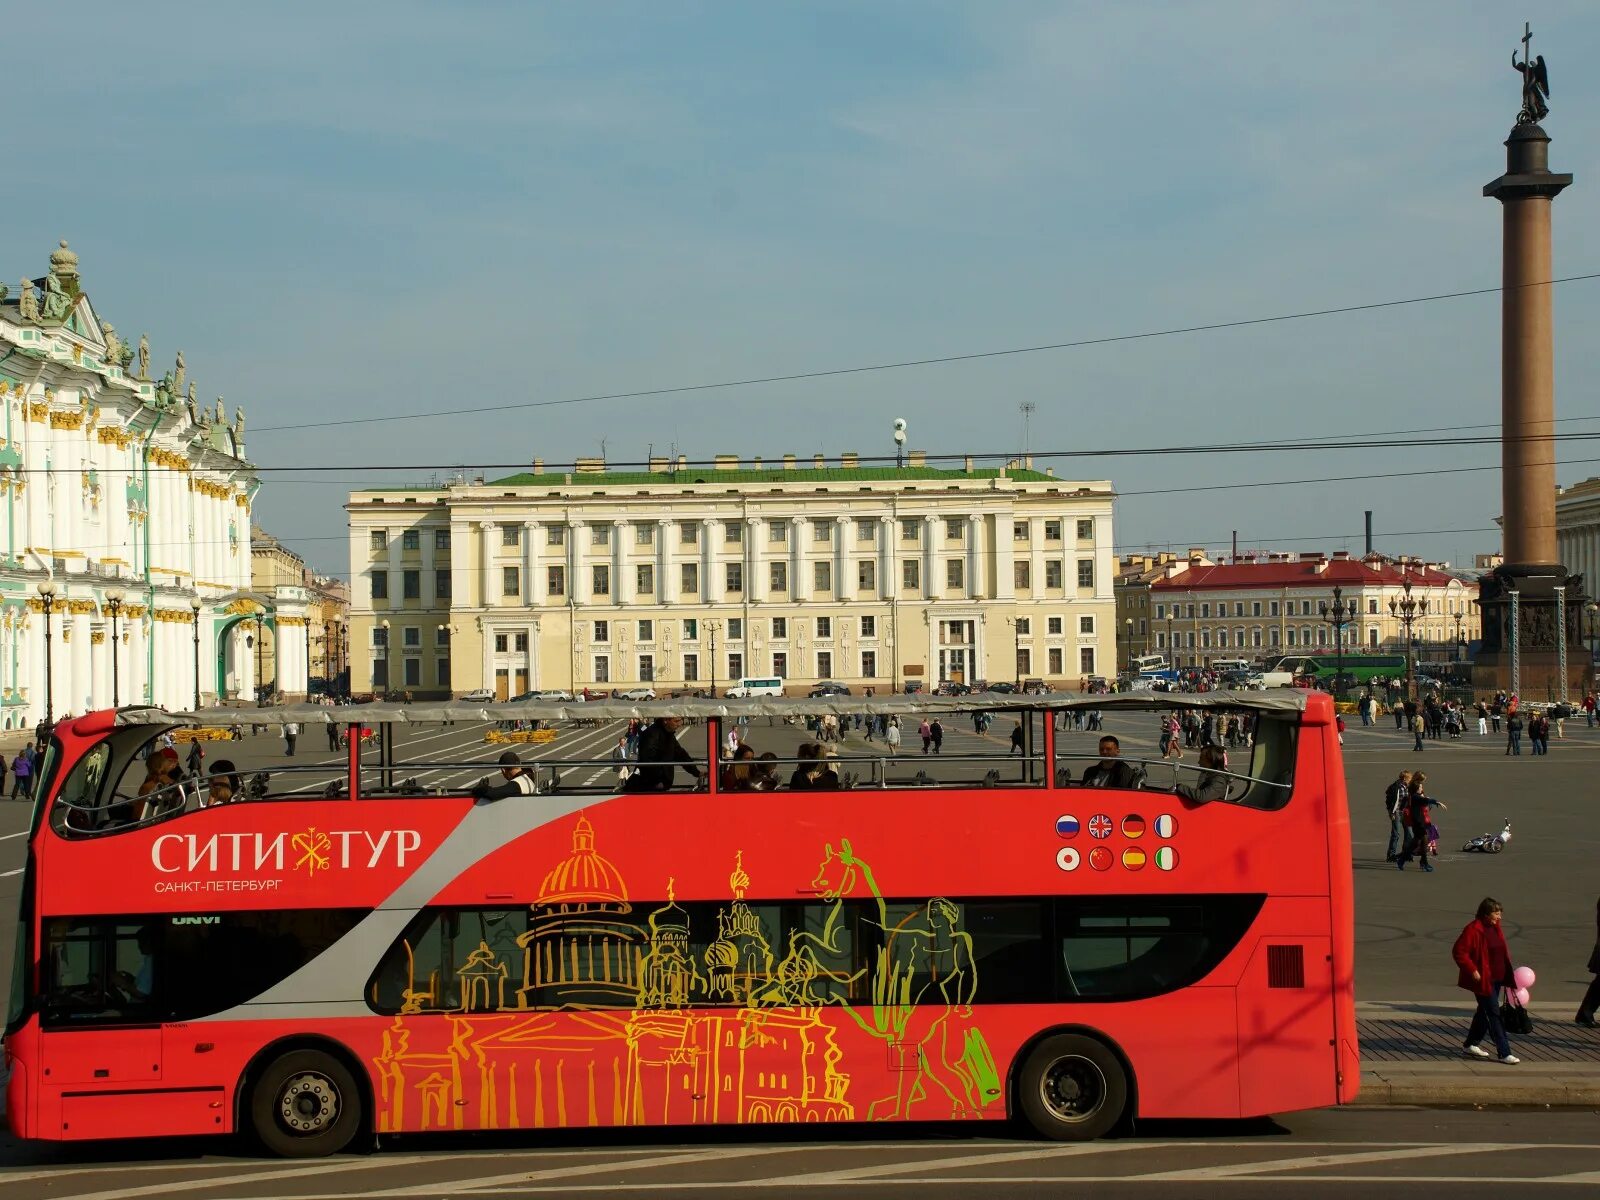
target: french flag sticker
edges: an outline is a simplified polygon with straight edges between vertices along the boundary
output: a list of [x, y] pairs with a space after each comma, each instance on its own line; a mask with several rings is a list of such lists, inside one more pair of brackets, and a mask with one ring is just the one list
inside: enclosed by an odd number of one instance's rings
[[1079, 820], [1075, 815], [1064, 814], [1057, 818], [1056, 831], [1061, 838], [1068, 839], [1075, 838], [1080, 833], [1080, 825]]
[[1157, 817], [1154, 823], [1154, 830], [1157, 836], [1163, 839], [1170, 839], [1176, 834], [1176, 820], [1171, 814], [1164, 814]]

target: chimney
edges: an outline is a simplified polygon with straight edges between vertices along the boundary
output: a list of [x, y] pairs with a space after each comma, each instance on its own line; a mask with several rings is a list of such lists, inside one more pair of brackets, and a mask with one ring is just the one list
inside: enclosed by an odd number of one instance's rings
[[544, 474], [544, 461], [540, 458], [533, 459], [533, 474], [537, 476]]
[[1324, 574], [1328, 569], [1330, 564], [1328, 559], [1319, 559], [1314, 566], [1314, 573], [1318, 575]]
[[819, 453], [814, 455], [813, 464], [815, 468], [820, 469], [825, 468], [825, 459], [823, 454]]
[[666, 457], [662, 456], [654, 456], [649, 459], [649, 470], [651, 474], [663, 474], [668, 473], [670, 460]]
[[858, 467], [859, 463], [859, 457], [857, 452], [849, 451], [841, 454], [841, 467], [845, 469], [854, 469]]
[[603, 458], [595, 457], [581, 457], [574, 460], [575, 473], [580, 475], [601, 473], [605, 472], [605, 462]]
[[688, 463], [687, 456], [683, 454], [679, 454], [677, 460], [677, 470], [684, 471], [688, 469]]
[[964, 456], [963, 465], [964, 473], [971, 474], [973, 470], [973, 457], [970, 455]]
[[1047, 467], [1044, 472], [1047, 478], [1054, 478], [1054, 467]]
[[927, 465], [927, 455], [925, 450], [913, 450], [909, 452], [908, 460], [908, 465], [914, 468], [925, 468]]
[[1350, 552], [1342, 550], [1333, 553], [1331, 557], [1335, 560], [1346, 561], [1351, 558]]
[[1033, 458], [1031, 455], [1027, 455], [1024, 459], [1024, 467], [1029, 470], [1033, 470]]
[[739, 466], [739, 459], [737, 455], [727, 454], [716, 454], [714, 458], [714, 469], [719, 471], [736, 470]]
[[783, 466], [785, 470], [791, 471], [796, 469], [796, 456], [793, 454], [785, 454], [782, 456]]
[[761, 470], [763, 466], [763, 459], [758, 455], [753, 458], [752, 468], [756, 470]]

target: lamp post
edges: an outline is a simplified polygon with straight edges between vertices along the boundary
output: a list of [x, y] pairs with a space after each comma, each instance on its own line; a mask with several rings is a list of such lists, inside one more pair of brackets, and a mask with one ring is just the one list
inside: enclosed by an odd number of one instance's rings
[[1130, 677], [1133, 673], [1133, 633], [1134, 621], [1132, 617], [1124, 618], [1124, 624], [1126, 635], [1126, 649], [1127, 663], [1126, 672]]
[[1405, 686], [1407, 699], [1414, 699], [1414, 682], [1412, 640], [1412, 628], [1419, 615], [1419, 602], [1412, 594], [1412, 581], [1408, 577], [1402, 583], [1403, 597], [1391, 598], [1388, 606], [1392, 616], [1399, 620], [1403, 629], [1403, 647], [1405, 659]]
[[1330, 607], [1325, 601], [1319, 605], [1322, 620], [1330, 625], [1334, 630], [1336, 642], [1336, 673], [1333, 693], [1336, 697], [1344, 688], [1345, 684], [1343, 673], [1343, 628], [1353, 621], [1357, 612], [1357, 606], [1354, 600], [1347, 603], [1342, 600], [1342, 587], [1336, 586], [1332, 589], [1333, 603]]
[[1174, 640], [1174, 626], [1171, 606], [1169, 606], [1167, 620], [1167, 646], [1171, 660], [1168, 665], [1170, 669], [1175, 669], [1177, 664], [1176, 648]]
[[255, 683], [256, 701], [260, 703], [264, 695], [265, 682], [264, 677], [264, 627], [265, 609], [263, 608], [254, 615], [256, 626], [256, 679]]
[[203, 607], [197, 596], [190, 603], [192, 618], [193, 650], [193, 706], [195, 711], [200, 710], [201, 698], [200, 615]]
[[36, 584], [36, 591], [40, 598], [44, 620], [45, 660], [45, 705], [44, 724], [53, 725], [53, 712], [52, 649], [53, 635], [51, 618], [57, 595], [55, 583], [49, 579]]
[[[1593, 669], [1596, 656], [1596, 624], [1597, 616], [1600, 616], [1600, 604], [1590, 600], [1583, 606], [1589, 617], [1588, 641], [1591, 659], [1591, 667], [1588, 682], [1592, 682]], [[1586, 691], [1591, 689], [1586, 685]]]
[[1466, 642], [1464, 636], [1463, 630], [1465, 614], [1459, 610], [1453, 615], [1456, 631], [1454, 661], [1461, 661]]
[[[442, 635], [442, 640], [448, 649], [455, 628], [451, 625], [442, 623], [437, 626], [438, 633]], [[453, 695], [453, 653], [446, 659], [450, 664], [450, 669], [452, 673], [451, 679], [446, 683], [447, 698]]]
[[1022, 676], [1020, 643], [1021, 629], [1019, 619], [1014, 616], [1007, 619], [1013, 631], [1013, 639], [1014, 647], [1013, 662], [1015, 678], [1013, 683], [1020, 693]]
[[110, 616], [112, 625], [111, 638], [111, 657], [113, 693], [113, 708], [120, 707], [119, 660], [119, 616], [124, 606], [125, 595], [121, 589], [113, 588], [106, 592], [104, 598], [104, 606]]
[[312, 653], [312, 626], [309, 608], [304, 619], [305, 652], [305, 699], [309, 702], [311, 694], [310, 686], [311, 672], [313, 660]]
[[709, 687], [708, 694], [709, 698], [716, 698], [716, 673], [717, 659], [716, 636], [721, 627], [721, 622], [717, 620], [706, 620], [705, 624], [708, 632], [709, 642]]
[[386, 699], [389, 691], [393, 690], [392, 671], [392, 657], [390, 644], [391, 632], [391, 621], [386, 618], [380, 624], [384, 632], [383, 641], [383, 659], [385, 670], [384, 690]]

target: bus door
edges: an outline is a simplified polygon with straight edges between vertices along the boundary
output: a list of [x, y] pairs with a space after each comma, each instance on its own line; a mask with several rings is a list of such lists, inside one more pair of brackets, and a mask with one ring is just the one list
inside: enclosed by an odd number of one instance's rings
[[162, 1079], [162, 1037], [155, 1004], [153, 940], [159, 933], [144, 923], [95, 916], [46, 919], [40, 1045], [41, 1078], [54, 1086], [82, 1085], [85, 1091], [112, 1084], [139, 1085]]
[[1335, 999], [1330, 937], [1265, 936], [1260, 939], [1238, 988], [1238, 1032], [1241, 1112], [1288, 1111], [1336, 1104]]

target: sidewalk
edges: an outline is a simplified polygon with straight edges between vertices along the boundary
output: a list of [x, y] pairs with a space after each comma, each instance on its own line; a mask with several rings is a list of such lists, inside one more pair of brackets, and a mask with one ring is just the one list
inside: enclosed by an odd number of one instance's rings
[[1536, 1000], [1530, 1008], [1534, 1031], [1526, 1037], [1512, 1037], [1513, 1051], [1522, 1061], [1516, 1067], [1463, 1056], [1462, 1046], [1473, 1006], [1459, 1002], [1371, 1002], [1357, 1004], [1357, 1024], [1361, 1042], [1362, 1078], [1359, 1106], [1446, 1105], [1600, 1107], [1600, 1030], [1579, 1026], [1572, 1021], [1575, 1004], [1553, 1002], [1541, 1006]]

